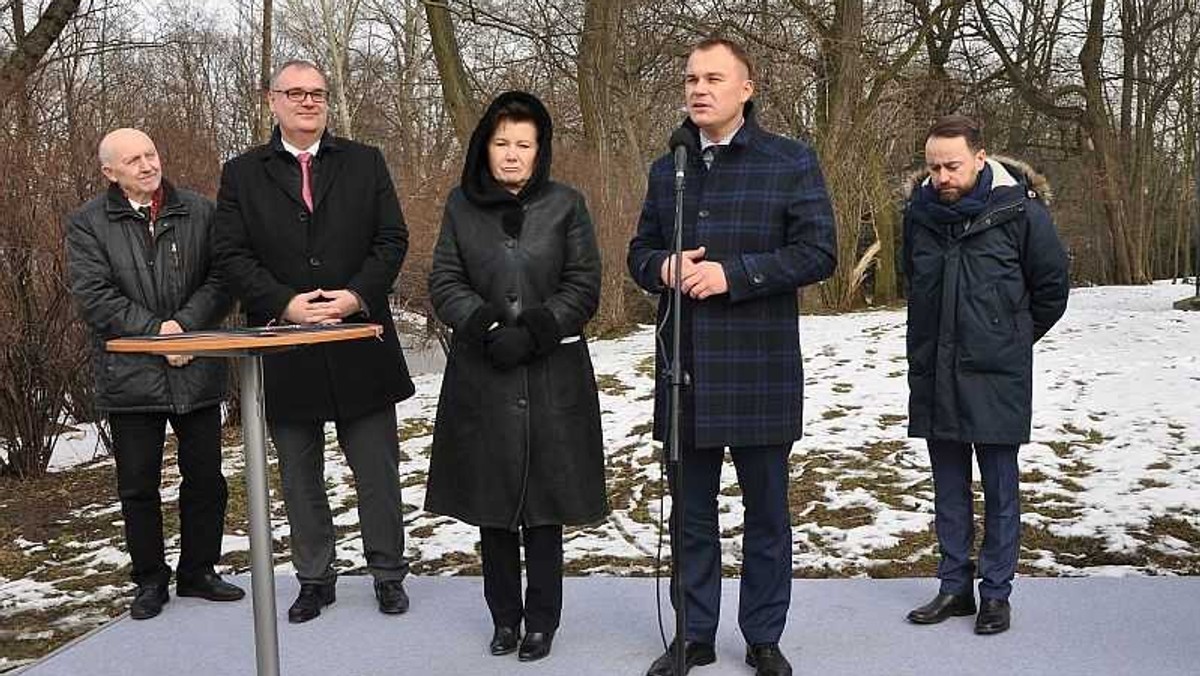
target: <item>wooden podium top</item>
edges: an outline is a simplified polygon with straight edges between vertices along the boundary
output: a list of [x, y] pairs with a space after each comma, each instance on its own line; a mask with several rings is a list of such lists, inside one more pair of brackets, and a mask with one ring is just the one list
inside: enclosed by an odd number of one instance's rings
[[189, 332], [169, 335], [128, 337], [108, 340], [105, 348], [110, 352], [157, 354], [182, 354], [231, 355], [252, 353], [305, 345], [369, 338], [377, 338], [382, 335], [383, 327], [373, 324], [337, 324], [325, 326], [308, 326], [288, 325]]

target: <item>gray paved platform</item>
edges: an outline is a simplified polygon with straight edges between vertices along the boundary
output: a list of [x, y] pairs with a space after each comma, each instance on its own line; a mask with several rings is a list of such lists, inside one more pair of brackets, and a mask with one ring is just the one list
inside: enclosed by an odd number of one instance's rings
[[[907, 609], [928, 599], [937, 587], [932, 580], [796, 580], [783, 648], [800, 674], [872, 676], [1014, 675], [1031, 676], [1198, 676], [1200, 670], [1200, 578], [1018, 579], [1015, 589], [1013, 630], [993, 637], [974, 636], [971, 618], [954, 618], [938, 626], [917, 627], [903, 621]], [[369, 577], [342, 577], [336, 603], [307, 625], [287, 625], [284, 614], [298, 587], [292, 578], [277, 580], [283, 676], [459, 674], [604, 676], [639, 675], [660, 651], [652, 580], [592, 577], [566, 580], [564, 620], [549, 659], [524, 665], [511, 656], [496, 658], [485, 653], [491, 629], [478, 578], [410, 578], [411, 612], [400, 617], [384, 616], [376, 612]], [[24, 676], [253, 675], [254, 663], [250, 600], [226, 605], [173, 597], [160, 618], [139, 622], [123, 617], [18, 673]], [[716, 665], [692, 670], [692, 676], [750, 675], [736, 627], [737, 580], [727, 580]]]

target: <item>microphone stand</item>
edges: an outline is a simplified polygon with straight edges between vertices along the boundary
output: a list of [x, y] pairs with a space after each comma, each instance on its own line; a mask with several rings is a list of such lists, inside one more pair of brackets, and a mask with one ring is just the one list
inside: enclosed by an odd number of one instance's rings
[[672, 499], [672, 574], [676, 632], [675, 639], [675, 676], [686, 674], [686, 595], [683, 576], [683, 547], [685, 516], [682, 461], [680, 439], [680, 424], [684, 378], [681, 355], [681, 332], [683, 221], [685, 170], [687, 159], [687, 145], [681, 144], [674, 147], [675, 165], [675, 203], [673, 248], [674, 264], [671, 312], [672, 334], [672, 355], [670, 381], [670, 393], [668, 470], [673, 478], [675, 489]]

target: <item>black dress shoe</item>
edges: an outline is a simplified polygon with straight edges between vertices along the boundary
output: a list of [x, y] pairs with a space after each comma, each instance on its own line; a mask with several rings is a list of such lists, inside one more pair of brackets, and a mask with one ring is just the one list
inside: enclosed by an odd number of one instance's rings
[[754, 667], [756, 676], [791, 676], [793, 672], [790, 664], [776, 643], [747, 646], [745, 662], [750, 666]]
[[160, 614], [164, 604], [170, 600], [166, 584], [144, 584], [138, 586], [135, 597], [130, 606], [130, 616], [136, 620], [142, 620], [152, 618]]
[[518, 659], [523, 662], [534, 661], [544, 658], [549, 655], [554, 635], [554, 632], [534, 632], [530, 631], [525, 634], [520, 643], [518, 654]]
[[176, 585], [177, 596], [184, 597], [197, 597], [212, 601], [235, 601], [241, 599], [245, 596], [244, 590], [237, 586], [227, 582], [214, 572], [209, 571], [196, 576], [179, 576]]
[[409, 598], [403, 586], [402, 580], [387, 580], [381, 581], [377, 580], [374, 584], [375, 593], [380, 612], [387, 614], [401, 614], [407, 611], [410, 603]]
[[517, 650], [518, 644], [520, 637], [519, 626], [496, 626], [489, 647], [490, 653], [495, 656], [507, 655]]
[[932, 601], [909, 612], [907, 616], [908, 621], [918, 624], [936, 624], [954, 616], [967, 616], [976, 613], [976, 606], [974, 596], [972, 592], [958, 595], [946, 593], [939, 593]]
[[[685, 674], [693, 667], [711, 664], [716, 661], [714, 645], [710, 643], [685, 641]], [[675, 676], [675, 664], [676, 646], [673, 641], [667, 650], [654, 661], [645, 676]]]
[[306, 622], [320, 615], [321, 608], [336, 602], [335, 584], [303, 583], [298, 596], [288, 611], [288, 619], [290, 623], [301, 623]]
[[976, 634], [987, 635], [1000, 633], [1009, 629], [1010, 625], [1011, 606], [1007, 600], [999, 599], [983, 598], [978, 616], [977, 616], [974, 630]]

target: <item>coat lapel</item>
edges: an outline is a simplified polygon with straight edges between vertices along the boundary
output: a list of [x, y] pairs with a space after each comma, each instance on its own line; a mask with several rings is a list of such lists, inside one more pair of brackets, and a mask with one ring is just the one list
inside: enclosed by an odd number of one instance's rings
[[313, 188], [313, 213], [317, 212], [324, 198], [341, 173], [342, 155], [341, 149], [336, 146], [327, 134], [325, 141], [323, 139], [320, 163], [316, 178], [316, 184]]
[[290, 198], [300, 207], [304, 209], [304, 203], [300, 193], [300, 186], [297, 178], [298, 172], [287, 165], [287, 161], [281, 154], [268, 149], [264, 160], [266, 173], [282, 192]]

